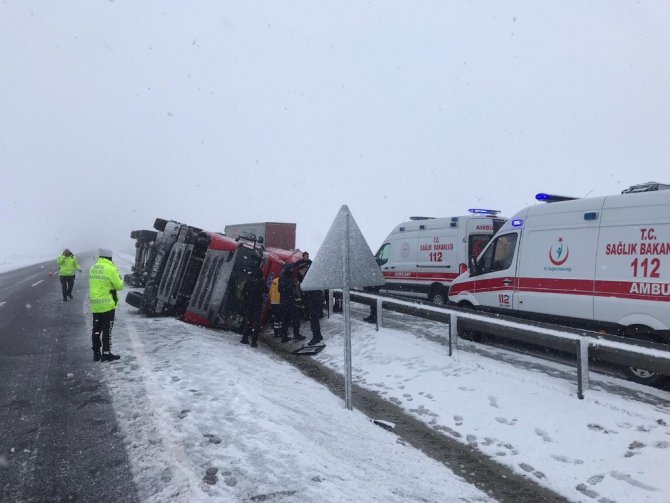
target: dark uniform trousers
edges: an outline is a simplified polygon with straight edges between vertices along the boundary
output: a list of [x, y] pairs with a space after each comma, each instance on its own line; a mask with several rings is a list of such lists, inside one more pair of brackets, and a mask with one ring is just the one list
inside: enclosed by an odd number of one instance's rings
[[114, 322], [115, 312], [114, 309], [103, 313], [93, 313], [92, 346], [93, 353], [100, 353], [101, 346], [103, 352], [111, 352], [111, 335]]
[[63, 299], [66, 300], [68, 296], [71, 296], [74, 284], [75, 276], [60, 276], [60, 283], [61, 283]]

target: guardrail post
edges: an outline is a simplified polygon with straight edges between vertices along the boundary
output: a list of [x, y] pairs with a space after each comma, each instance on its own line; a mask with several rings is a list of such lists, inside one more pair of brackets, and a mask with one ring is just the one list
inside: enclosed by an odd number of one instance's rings
[[457, 315], [455, 312], [451, 312], [450, 315], [449, 329], [448, 340], [448, 353], [451, 358], [452, 355], [452, 346], [453, 342], [457, 337]]
[[329, 319], [332, 315], [333, 311], [334, 297], [334, 293], [332, 289], [328, 289], [328, 305], [327, 316]]
[[589, 345], [588, 340], [584, 338], [581, 338], [576, 341], [578, 358], [577, 365], [578, 391], [578, 399], [584, 399], [584, 391], [588, 386], [588, 349]]
[[376, 330], [379, 331], [379, 327], [383, 327], [383, 320], [382, 299], [377, 297], [376, 302]]

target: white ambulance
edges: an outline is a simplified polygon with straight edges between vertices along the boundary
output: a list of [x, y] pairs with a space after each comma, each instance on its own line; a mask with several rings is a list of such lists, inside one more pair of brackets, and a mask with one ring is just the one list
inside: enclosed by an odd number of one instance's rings
[[395, 227], [377, 252], [376, 257], [386, 281], [380, 289], [381, 293], [389, 293], [422, 298], [426, 298], [432, 302], [442, 304], [446, 303], [449, 286], [452, 280], [467, 269], [468, 257], [477, 255], [500, 227], [505, 223], [505, 219], [497, 217], [498, 210], [470, 209], [470, 215], [443, 218], [413, 217]]
[[625, 190], [621, 195], [582, 199], [558, 198], [542, 194], [535, 197], [548, 203], [525, 208], [512, 217], [499, 231], [465, 273], [453, 281], [449, 294], [449, 300], [461, 306], [480, 306], [499, 311], [510, 311], [537, 319], [665, 342], [670, 342], [670, 193], [669, 186], [651, 182]]

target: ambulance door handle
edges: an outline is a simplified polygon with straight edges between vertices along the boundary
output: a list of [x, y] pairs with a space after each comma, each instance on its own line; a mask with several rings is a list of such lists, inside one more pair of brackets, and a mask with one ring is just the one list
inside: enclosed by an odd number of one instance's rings
[[511, 286], [513, 284], [513, 280], [506, 278], [502, 282], [504, 286]]

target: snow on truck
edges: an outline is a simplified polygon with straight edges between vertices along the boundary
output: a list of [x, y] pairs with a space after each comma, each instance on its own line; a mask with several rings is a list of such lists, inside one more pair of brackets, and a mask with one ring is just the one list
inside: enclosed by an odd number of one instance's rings
[[410, 217], [409, 221], [398, 224], [385, 240], [375, 256], [387, 283], [378, 289], [382, 292], [424, 298], [438, 304], [446, 303], [451, 281], [467, 269], [468, 257], [477, 255], [498, 229], [505, 223], [506, 219], [497, 216], [499, 212], [495, 210], [471, 209], [469, 215], [443, 218], [421, 217]]
[[[525, 208], [512, 217], [497, 233], [480, 255], [470, 263], [469, 269], [452, 282], [448, 300], [461, 306], [481, 308], [627, 336], [670, 343], [670, 189], [668, 185], [650, 183], [629, 188], [620, 195], [578, 199], [538, 194], [537, 199], [549, 203]], [[636, 378], [642, 380], [649, 374], [641, 370]]]

